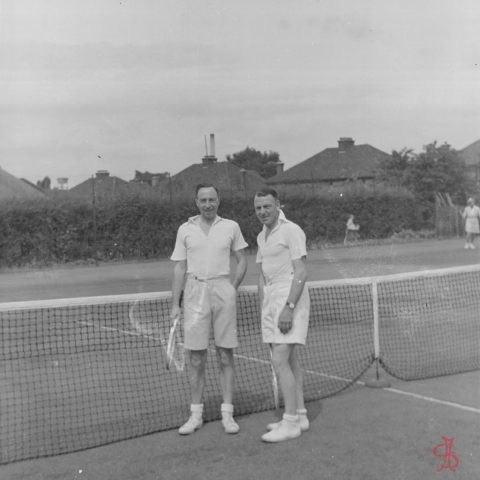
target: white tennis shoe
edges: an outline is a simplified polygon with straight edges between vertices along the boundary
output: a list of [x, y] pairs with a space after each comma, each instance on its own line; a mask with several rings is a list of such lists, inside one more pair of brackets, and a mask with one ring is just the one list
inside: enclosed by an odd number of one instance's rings
[[198, 429], [202, 427], [203, 423], [203, 421], [202, 417], [194, 416], [196, 415], [191, 415], [189, 419], [184, 425], [179, 428], [179, 434], [182, 435], [189, 435], [193, 433]]
[[[302, 415], [303, 416], [299, 416], [299, 421], [298, 421], [300, 428], [302, 432], [310, 430], [309, 429], [309, 421], [307, 417]], [[280, 422], [278, 422], [272, 423], [267, 425], [267, 430], [271, 431], [278, 427], [279, 427], [282, 422], [281, 420]]]
[[222, 424], [227, 434], [234, 434], [238, 433], [240, 429], [238, 424], [235, 421], [231, 415], [224, 413], [222, 415]]
[[279, 424], [278, 427], [275, 428], [261, 437], [264, 442], [274, 443], [292, 439], [300, 437], [302, 433], [297, 419], [293, 420], [288, 420], [284, 418]]

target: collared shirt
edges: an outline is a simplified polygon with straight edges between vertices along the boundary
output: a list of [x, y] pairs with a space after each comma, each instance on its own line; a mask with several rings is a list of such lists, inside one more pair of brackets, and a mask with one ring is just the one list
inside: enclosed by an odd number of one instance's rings
[[244, 239], [239, 226], [235, 221], [221, 218], [217, 215], [207, 235], [202, 231], [200, 225], [196, 222], [200, 215], [191, 218], [178, 229], [175, 248], [170, 260], [177, 261], [187, 260], [187, 273], [207, 278], [230, 274], [230, 251], [238, 251], [248, 246]]
[[280, 210], [277, 224], [265, 240], [267, 227], [264, 225], [262, 230], [257, 238], [258, 250], [256, 258], [256, 263], [261, 263], [264, 276], [270, 278], [293, 277], [294, 271], [292, 261], [299, 259], [307, 255], [306, 244], [306, 236], [302, 229], [296, 224], [286, 219], [284, 213]]

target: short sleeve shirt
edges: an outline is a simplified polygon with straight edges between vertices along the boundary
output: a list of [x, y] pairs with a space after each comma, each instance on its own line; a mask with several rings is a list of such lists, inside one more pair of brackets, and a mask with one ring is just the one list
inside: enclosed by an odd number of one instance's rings
[[244, 239], [239, 226], [235, 221], [221, 218], [217, 216], [207, 236], [196, 221], [200, 216], [191, 217], [191, 218], [178, 229], [175, 247], [170, 260], [177, 261], [187, 260], [187, 273], [196, 275], [208, 278], [217, 276], [230, 274], [230, 252], [240, 250], [248, 246]]
[[266, 278], [271, 278], [292, 277], [294, 273], [293, 265], [292, 261], [299, 259], [307, 255], [306, 244], [306, 236], [302, 229], [294, 223], [286, 219], [283, 211], [280, 211], [278, 223], [265, 240], [266, 230], [266, 225], [257, 237], [258, 250], [256, 258], [256, 263], [261, 263], [263, 273]]
[[476, 205], [472, 206], [474, 207], [467, 206], [465, 209], [464, 217], [468, 219], [473, 219], [480, 218], [480, 207]]

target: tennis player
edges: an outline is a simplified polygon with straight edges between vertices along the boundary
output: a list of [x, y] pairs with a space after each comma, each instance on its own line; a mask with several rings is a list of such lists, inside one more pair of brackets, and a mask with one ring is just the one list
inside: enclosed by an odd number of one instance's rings
[[[217, 213], [220, 201], [216, 188], [210, 184], [201, 184], [196, 187], [196, 204], [201, 214], [193, 217], [179, 227], [174, 251], [171, 258], [175, 263], [172, 291], [173, 301], [170, 317], [172, 321], [180, 314], [179, 300], [184, 284], [184, 345], [190, 352], [191, 417], [179, 430], [179, 434], [186, 435], [191, 434], [203, 425], [203, 395], [205, 384], [205, 368], [211, 328], [213, 328], [217, 357], [220, 368], [222, 394], [223, 402], [221, 406], [222, 422], [226, 432], [231, 434], [239, 432], [239, 427], [233, 418], [234, 363], [233, 350], [237, 345], [236, 291], [245, 275], [247, 264], [244, 248], [248, 246], [237, 223], [220, 217]], [[230, 281], [230, 254], [232, 250], [238, 264], [233, 281]]]
[[465, 221], [466, 240], [465, 249], [476, 249], [473, 243], [476, 235], [480, 234], [480, 228], [479, 224], [480, 218], [480, 208], [476, 206], [474, 200], [471, 196], [468, 200], [468, 204], [464, 211], [462, 216]]
[[257, 217], [264, 226], [257, 239], [258, 247], [256, 262], [261, 264], [259, 279], [259, 293], [262, 315], [262, 335], [264, 343], [269, 343], [272, 349], [272, 363], [278, 379], [285, 403], [285, 410], [282, 421], [266, 426], [270, 431], [262, 436], [264, 442], [278, 442], [299, 437], [302, 431], [308, 430], [309, 424], [304, 403], [302, 371], [297, 356], [298, 345], [305, 345], [308, 329], [310, 302], [308, 290], [305, 286], [307, 272], [305, 263], [306, 255], [306, 236], [300, 227], [287, 219], [280, 207], [277, 192], [270, 188], [264, 188], [256, 193], [254, 204]]

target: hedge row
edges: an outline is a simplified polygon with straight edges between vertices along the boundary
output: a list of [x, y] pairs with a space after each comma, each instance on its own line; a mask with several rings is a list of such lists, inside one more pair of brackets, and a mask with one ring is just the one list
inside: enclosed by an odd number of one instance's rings
[[[4, 266], [30, 266], [82, 261], [90, 261], [95, 258], [95, 250], [100, 260], [119, 259], [143, 259], [166, 257], [173, 251], [177, 229], [188, 217], [198, 213], [193, 201], [180, 200], [172, 204], [156, 197], [128, 196], [97, 205], [95, 218], [96, 230], [95, 234], [93, 208], [91, 204], [72, 200], [48, 200], [40, 202], [13, 202], [0, 205], [0, 264]], [[433, 228], [433, 214], [432, 209], [415, 203], [411, 198], [386, 194], [381, 195], [316, 198], [287, 197], [282, 199], [286, 216], [304, 229], [309, 245], [337, 241], [344, 238], [346, 221], [349, 213], [355, 214], [355, 222], [361, 225], [362, 238], [386, 238], [405, 229], [416, 230]], [[256, 237], [262, 227], [255, 215], [252, 201], [247, 201], [243, 198], [225, 198], [221, 201], [219, 215], [238, 221], [246, 240], [252, 247], [256, 247]]]

